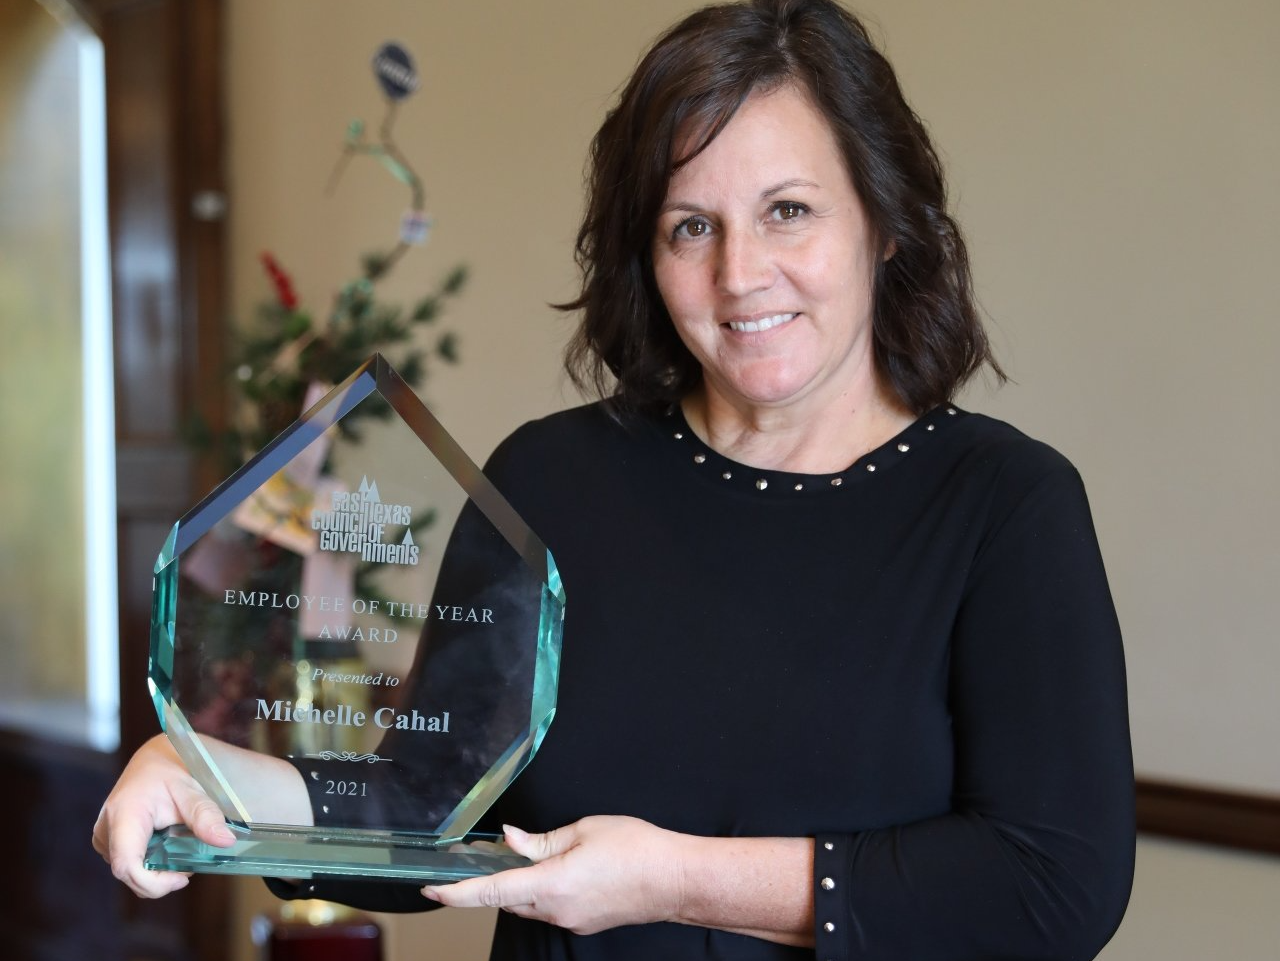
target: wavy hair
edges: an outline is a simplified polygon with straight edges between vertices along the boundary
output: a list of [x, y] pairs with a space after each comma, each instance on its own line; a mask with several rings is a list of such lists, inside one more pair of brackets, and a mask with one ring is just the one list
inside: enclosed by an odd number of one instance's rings
[[[673, 173], [707, 147], [750, 95], [793, 83], [802, 87], [830, 125], [880, 248], [873, 292], [873, 339], [876, 370], [906, 407], [919, 414], [947, 401], [985, 363], [1002, 381], [1006, 378], [993, 356], [974, 301], [967, 249], [958, 227], [946, 211], [946, 187], [941, 165], [922, 122], [906, 103], [893, 70], [854, 16], [830, 0], [756, 0], [703, 8], [671, 28], [645, 55], [592, 142], [588, 166], [588, 202], [575, 249], [583, 280], [579, 297], [557, 308], [583, 314], [565, 353], [566, 368], [578, 388], [608, 399], [614, 410], [640, 411], [670, 407], [701, 382], [701, 367], [679, 338], [657, 288], [652, 263], [653, 231]], [[675, 157], [676, 144], [691, 134], [694, 147], [683, 157]]]

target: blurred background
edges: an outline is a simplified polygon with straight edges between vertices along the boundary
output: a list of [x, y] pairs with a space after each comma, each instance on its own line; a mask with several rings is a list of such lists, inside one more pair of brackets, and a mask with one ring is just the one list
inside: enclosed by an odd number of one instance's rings
[[[146, 905], [130, 897], [89, 849], [89, 827], [125, 756], [158, 727], [144, 683], [152, 564], [172, 522], [224, 476], [219, 457], [191, 441], [191, 423], [225, 430], [236, 387], [228, 363], [275, 290], [259, 259], [268, 250], [288, 272], [299, 300], [322, 311], [368, 253], [398, 233], [405, 187], [373, 163], [354, 163], [327, 189], [352, 119], [375, 127], [386, 111], [369, 62], [383, 41], [397, 40], [415, 56], [421, 87], [398, 108], [394, 137], [424, 183], [432, 233], [380, 282], [381, 297], [410, 305], [461, 263], [469, 280], [446, 307], [461, 362], [432, 366], [421, 394], [477, 461], [519, 423], [580, 401], [558, 367], [572, 321], [548, 307], [575, 294], [572, 247], [581, 210], [583, 164], [591, 135], [645, 46], [694, 4], [677, 0], [426, 3], [413, 0], [0, 0], [0, 503], [0, 765], [0, 813], [12, 827], [0, 904], [7, 957], [18, 959], [252, 959], [251, 919], [276, 910], [259, 881], [200, 877], [181, 895]], [[1142, 836], [1131, 910], [1103, 959], [1275, 959], [1280, 937], [1279, 591], [1277, 315], [1280, 244], [1280, 66], [1271, 49], [1280, 9], [1272, 0], [1078, 0], [867, 0], [852, 5], [882, 42], [943, 156], [997, 353], [1014, 382], [996, 391], [978, 381], [961, 400], [1060, 448], [1084, 473], [1126, 638]], [[491, 913], [445, 912], [380, 920], [388, 959], [486, 957]]]

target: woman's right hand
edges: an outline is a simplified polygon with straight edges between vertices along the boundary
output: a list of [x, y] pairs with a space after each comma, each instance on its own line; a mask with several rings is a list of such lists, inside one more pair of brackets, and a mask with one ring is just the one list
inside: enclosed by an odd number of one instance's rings
[[106, 800], [93, 830], [93, 847], [110, 865], [114, 876], [124, 882], [140, 897], [156, 898], [187, 886], [190, 875], [178, 872], [148, 870], [143, 865], [143, 857], [153, 832], [179, 823], [187, 825], [199, 839], [214, 846], [225, 847], [234, 844], [235, 838], [218, 807], [191, 776], [164, 735], [157, 735], [143, 745], [133, 756]]

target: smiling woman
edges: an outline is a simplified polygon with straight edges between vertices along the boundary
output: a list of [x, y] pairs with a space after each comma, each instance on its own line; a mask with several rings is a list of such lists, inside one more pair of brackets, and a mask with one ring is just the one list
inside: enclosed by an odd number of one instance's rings
[[[492, 812], [508, 839], [535, 867], [425, 891], [442, 905], [503, 907], [492, 957], [788, 957], [875, 958], [1092, 957], [1115, 930], [1127, 899], [1133, 864], [1132, 778], [1119, 633], [1078, 474], [1061, 456], [1006, 426], [948, 404], [963, 382], [993, 360], [972, 299], [965, 243], [946, 210], [943, 176], [927, 136], [859, 22], [825, 0], [761, 0], [700, 10], [671, 30], [647, 53], [593, 142], [589, 200], [578, 242], [582, 322], [566, 356], [571, 373], [603, 394], [603, 403], [525, 426], [498, 449], [487, 470], [553, 549], [575, 605], [567, 621], [558, 717], [538, 757]], [[619, 757], [614, 740], [646, 717], [645, 739]], [[339, 887], [328, 895], [360, 899], [363, 892]]]

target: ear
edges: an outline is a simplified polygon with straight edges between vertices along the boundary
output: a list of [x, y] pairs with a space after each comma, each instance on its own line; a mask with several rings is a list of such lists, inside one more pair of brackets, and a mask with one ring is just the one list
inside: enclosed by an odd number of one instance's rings
[[882, 263], [890, 260], [896, 255], [897, 249], [896, 241], [890, 240], [886, 245], [882, 255]]

